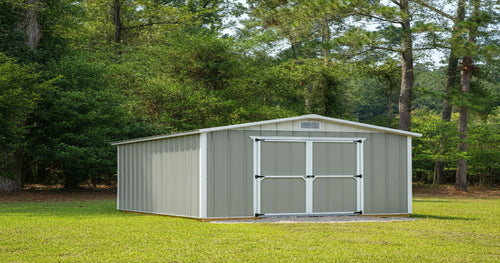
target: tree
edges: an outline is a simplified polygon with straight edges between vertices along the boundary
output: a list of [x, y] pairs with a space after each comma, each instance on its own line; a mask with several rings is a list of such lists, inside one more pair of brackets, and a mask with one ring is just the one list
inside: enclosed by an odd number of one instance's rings
[[40, 78], [40, 74], [35, 73], [35, 67], [21, 64], [13, 59], [7, 57], [2, 53], [0, 53], [0, 128], [0, 160], [0, 191], [10, 192], [19, 190], [21, 186], [22, 166], [24, 156], [25, 142], [29, 127], [25, 123], [29, 115], [36, 108], [39, 98], [41, 90], [50, 86], [50, 82], [45, 82]]
[[[457, 84], [457, 80], [458, 64], [459, 58], [457, 54], [460, 48], [461, 39], [463, 38], [462, 24], [465, 17], [465, 0], [457, 0], [456, 11], [455, 16], [445, 13], [442, 9], [422, 0], [414, 0], [418, 4], [425, 7], [439, 15], [452, 21], [453, 25], [451, 31], [449, 50], [448, 63], [446, 71], [446, 77], [445, 94], [443, 97], [443, 104], [441, 116], [442, 121], [450, 123], [452, 110], [452, 105], [450, 101], [452, 92]], [[443, 161], [437, 160], [435, 161], [434, 178], [434, 183], [439, 184], [445, 183], [445, 177], [444, 173], [445, 165]]]
[[[334, 65], [332, 49], [332, 37], [343, 29], [343, 21], [349, 14], [343, 11], [348, 7], [340, 1], [278, 1], [256, 0], [248, 2], [250, 6], [249, 11], [250, 19], [244, 21], [247, 27], [245, 32], [251, 32], [250, 27], [269, 32], [267, 36], [275, 36], [274, 43], [286, 41], [290, 46], [277, 54], [282, 63], [281, 70], [290, 70], [291, 77], [287, 79], [297, 81], [288, 85], [296, 87], [302, 95], [306, 112], [324, 114], [340, 114], [338, 109], [344, 105], [335, 103], [339, 101], [339, 81], [335, 77], [338, 65]], [[339, 105], [337, 109], [333, 109], [335, 105]]]
[[392, 25], [398, 25], [397, 30], [391, 30], [398, 33], [396, 37], [400, 40], [398, 48], [394, 48], [394, 41], [385, 43], [391, 45], [383, 48], [394, 51], [397, 51], [401, 57], [401, 84], [399, 100], [399, 129], [409, 131], [411, 120], [411, 105], [414, 77], [413, 51], [412, 30], [414, 30], [411, 25], [413, 13], [410, 9], [410, 1], [406, 0], [392, 0], [390, 4], [386, 4], [379, 1], [370, 2], [358, 1], [353, 1], [354, 11], [355, 15], [378, 21], [382, 27], [392, 28]]
[[46, 78], [57, 78], [54, 83], [55, 88], [42, 92], [38, 105], [37, 111], [33, 112], [27, 121], [31, 127], [27, 141], [28, 145], [27, 158], [29, 167], [32, 174], [27, 173], [27, 177], [33, 182], [62, 182], [67, 189], [73, 189], [83, 182], [96, 183], [113, 181], [116, 169], [115, 149], [109, 143], [113, 141], [124, 139], [130, 136], [143, 136], [150, 135], [155, 131], [148, 125], [143, 123], [141, 127], [132, 123], [133, 121], [119, 103], [124, 99], [108, 86], [104, 78], [104, 69], [101, 63], [89, 62], [81, 58], [66, 57], [58, 62], [54, 62], [48, 65], [47, 69], [44, 73]]
[[[461, 90], [462, 96], [466, 96], [470, 91], [472, 72], [474, 71], [473, 58], [473, 50], [467, 50], [462, 60], [461, 71]], [[458, 149], [461, 154], [466, 154], [467, 150], [467, 142], [466, 144], [467, 134], [468, 110], [466, 105], [461, 105], [459, 108], [459, 121], [458, 126], [459, 138]], [[468, 47], [476, 45], [476, 38], [479, 25], [480, 7], [480, 0], [472, 0], [473, 8], [470, 20], [471, 20], [471, 25], [469, 29], [469, 35], [467, 41]], [[467, 190], [467, 160], [465, 156], [460, 156], [457, 162], [456, 180], [455, 189], [460, 190]]]

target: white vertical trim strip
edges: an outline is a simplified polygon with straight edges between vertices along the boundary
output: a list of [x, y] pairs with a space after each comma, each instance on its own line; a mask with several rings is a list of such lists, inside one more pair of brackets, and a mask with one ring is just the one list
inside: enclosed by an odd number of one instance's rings
[[[363, 179], [361, 178], [355, 178], [356, 182], [356, 211], [361, 211], [361, 192], [360, 181]], [[356, 148], [356, 175], [360, 175], [361, 174], [360, 163], [360, 143], [357, 143], [355, 144]]]
[[412, 139], [409, 135], [407, 138], [407, 183], [408, 183], [407, 187], [408, 197], [408, 213], [411, 214], [412, 212]]
[[253, 170], [252, 168], [253, 175], [252, 173], [253, 179], [252, 177], [253, 185], [253, 213], [254, 215], [259, 212], [258, 211], [257, 202], [258, 202], [257, 183], [258, 183], [256, 177], [255, 179], [255, 175], [257, 175], [257, 171], [258, 169], [257, 164], [258, 160], [257, 151], [258, 150], [257, 143], [255, 139], [253, 139]]
[[361, 143], [359, 143], [360, 152], [359, 156], [360, 168], [360, 174], [364, 175], [360, 178], [360, 187], [359, 191], [360, 205], [360, 210], [363, 215], [364, 213], [364, 181], [365, 177], [364, 170], [364, 141], [363, 139]]
[[[261, 214], [262, 213], [261, 206], [261, 185], [262, 179], [259, 178], [254, 180], [258, 181], [256, 183], [256, 192], [257, 190], [256, 197], [257, 195], [256, 202], [257, 214]], [[256, 172], [257, 175], [261, 175], [261, 150], [261, 141], [259, 140], [256, 141], [257, 147], [256, 145], [257, 163], [256, 168], [257, 168]]]
[[199, 154], [199, 218], [207, 218], [207, 133], [200, 133]]
[[306, 175], [313, 175], [313, 142], [311, 141], [306, 141], [306, 171]]
[[[313, 212], [313, 182], [314, 178], [308, 178], [305, 180], [306, 186], [306, 213], [310, 214], [311, 213]], [[306, 141], [306, 171], [306, 176], [309, 175], [313, 175], [313, 142], [311, 141]]]
[[120, 207], [120, 146], [117, 146], [117, 211]]

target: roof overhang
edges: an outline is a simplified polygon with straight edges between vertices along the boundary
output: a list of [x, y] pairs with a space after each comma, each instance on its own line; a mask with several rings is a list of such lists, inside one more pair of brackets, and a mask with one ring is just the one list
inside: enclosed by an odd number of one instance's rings
[[422, 137], [422, 134], [374, 125], [367, 124], [351, 121], [334, 118], [313, 114], [284, 118], [262, 121], [247, 123], [231, 125], [201, 129], [187, 132], [165, 135], [154, 136], [134, 139], [110, 143], [113, 145], [118, 145], [164, 139], [174, 137], [185, 136], [204, 133], [227, 130], [240, 129], [260, 125], [273, 124], [283, 122], [303, 120], [318, 120], [343, 125], [374, 131], [393, 134], [410, 137]]

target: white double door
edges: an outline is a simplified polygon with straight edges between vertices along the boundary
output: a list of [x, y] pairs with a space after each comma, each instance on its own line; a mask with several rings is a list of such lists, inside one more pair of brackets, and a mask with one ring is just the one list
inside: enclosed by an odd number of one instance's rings
[[363, 213], [363, 144], [364, 138], [308, 138], [286, 137], [252, 137], [254, 144], [253, 168], [254, 208], [254, 215], [259, 216], [286, 215], [311, 215], [350, 214]]

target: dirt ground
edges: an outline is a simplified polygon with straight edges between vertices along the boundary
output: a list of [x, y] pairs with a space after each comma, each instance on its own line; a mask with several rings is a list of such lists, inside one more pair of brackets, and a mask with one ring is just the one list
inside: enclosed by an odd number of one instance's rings
[[57, 202], [76, 201], [106, 200], [111, 200], [116, 199], [116, 188], [102, 185], [97, 186], [95, 190], [88, 187], [82, 187], [71, 192], [63, 189], [62, 185], [55, 185], [51, 186], [41, 185], [26, 185], [21, 191], [14, 193], [4, 193], [0, 192], [0, 202], [22, 202], [45, 201]]
[[[34, 185], [26, 185], [21, 191], [9, 194], [0, 192], [0, 202], [22, 202], [45, 201], [59, 202], [70, 201], [112, 200], [116, 198], [116, 188], [107, 186], [99, 186], [95, 189], [84, 187], [71, 192], [65, 190], [59, 185], [54, 186]], [[438, 186], [428, 185], [413, 185], [413, 196], [417, 198], [422, 197], [466, 198], [500, 198], [500, 186], [487, 188], [469, 187], [469, 191], [455, 191], [453, 185], [442, 185]]]
[[457, 191], [454, 189], [454, 185], [413, 185], [413, 197], [438, 197], [461, 198], [500, 198], [500, 186], [488, 187], [476, 187], [472, 186], [468, 187], [468, 191]]

